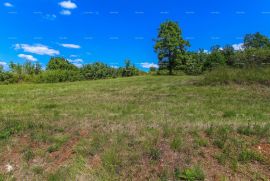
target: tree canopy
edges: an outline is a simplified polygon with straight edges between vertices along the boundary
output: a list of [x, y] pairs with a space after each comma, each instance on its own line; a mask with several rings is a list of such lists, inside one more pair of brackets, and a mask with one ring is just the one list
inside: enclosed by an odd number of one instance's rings
[[166, 67], [169, 69], [169, 73], [172, 74], [172, 70], [176, 67], [177, 63], [177, 60], [181, 59], [181, 55], [182, 55], [186, 52], [186, 48], [189, 46], [189, 42], [183, 39], [182, 35], [182, 31], [179, 26], [178, 23], [171, 21], [167, 21], [163, 23], [160, 26], [157, 39], [155, 41], [156, 43], [154, 47], [155, 50], [158, 54], [159, 63], [160, 67]]

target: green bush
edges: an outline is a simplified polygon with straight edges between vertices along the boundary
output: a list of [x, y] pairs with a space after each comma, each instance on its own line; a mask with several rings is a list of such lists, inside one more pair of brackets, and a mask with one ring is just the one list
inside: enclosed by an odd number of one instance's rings
[[110, 78], [114, 78], [118, 76], [118, 70], [114, 68], [108, 66], [108, 65], [101, 63], [98, 62], [93, 64], [88, 64], [82, 67], [81, 69], [81, 73], [84, 78], [84, 79], [89, 80], [101, 79]]
[[78, 81], [83, 79], [83, 77], [80, 73], [79, 71], [65, 70], [49, 70], [45, 71], [40, 74], [35, 78], [35, 82], [40, 83], [50, 83], [65, 82], [70, 81], [68, 82]]
[[0, 72], [0, 84], [4, 84], [17, 83], [19, 82], [19, 76], [18, 76], [15, 74], [8, 72]]

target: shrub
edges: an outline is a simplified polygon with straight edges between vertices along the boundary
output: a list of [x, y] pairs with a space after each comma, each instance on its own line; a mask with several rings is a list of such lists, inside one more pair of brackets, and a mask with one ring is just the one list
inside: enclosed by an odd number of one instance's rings
[[198, 75], [202, 74], [203, 70], [203, 62], [199, 62], [198, 60], [192, 58], [192, 59], [189, 60], [185, 66], [184, 72], [188, 75]]
[[65, 70], [48, 70], [43, 72], [37, 76], [36, 75], [35, 82], [40, 83], [50, 83], [65, 82], [69, 81], [70, 82], [81, 80], [83, 79], [83, 78], [79, 71]]
[[19, 77], [16, 75], [12, 73], [8, 72], [0, 72], [0, 83], [4, 84], [17, 83], [19, 82]]
[[98, 62], [93, 64], [88, 64], [82, 67], [81, 69], [81, 73], [84, 78], [84, 79], [89, 80], [101, 79], [110, 78], [116, 78], [118, 75], [118, 70], [114, 68], [108, 66], [108, 65], [101, 63]]

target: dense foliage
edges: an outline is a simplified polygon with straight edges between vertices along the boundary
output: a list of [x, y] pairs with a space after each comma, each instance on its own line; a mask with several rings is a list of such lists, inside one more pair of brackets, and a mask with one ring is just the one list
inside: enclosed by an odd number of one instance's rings
[[97, 62], [92, 64], [87, 64], [80, 68], [77, 67], [71, 63], [67, 60], [61, 57], [52, 57], [46, 66], [46, 70], [42, 70], [40, 63], [35, 63], [27, 62], [23, 64], [16, 64], [12, 62], [10, 63], [8, 71], [4, 71], [2, 66], [0, 69], [0, 83], [4, 84], [24, 82], [49, 83], [63, 82], [70, 81], [90, 80], [111, 78], [131, 76], [135, 76], [142, 73], [135, 66], [131, 64], [131, 61], [126, 61], [125, 67], [121, 68], [114, 68], [102, 63]]
[[158, 38], [155, 40], [156, 42], [154, 49], [158, 53], [159, 65], [162, 68], [166, 68], [169, 70], [169, 74], [172, 74], [173, 69], [177, 68], [177, 64], [181, 63], [185, 57], [186, 47], [189, 46], [189, 42], [183, 39], [182, 34], [182, 32], [177, 23], [176, 23], [172, 21], [168, 21], [166, 22], [161, 24], [159, 29]]
[[[159, 63], [159, 69], [156, 74], [173, 74], [177, 75], [182, 74], [178, 72], [183, 72], [189, 75], [197, 75], [201, 74], [205, 71], [210, 71], [220, 66], [227, 66], [237, 68], [243, 68], [258, 67], [266, 66], [270, 64], [270, 41], [268, 37], [263, 35], [259, 33], [251, 34], [247, 34], [244, 38], [244, 42], [237, 47], [230, 45], [226, 45], [222, 47], [218, 45], [213, 46], [210, 51], [200, 50], [197, 52], [187, 52], [185, 47], [189, 46], [189, 42], [185, 41], [182, 37], [182, 33], [181, 29], [176, 22], [168, 21], [160, 25], [158, 34], [154, 48], [158, 55]], [[153, 71], [150, 72], [153, 74]]]

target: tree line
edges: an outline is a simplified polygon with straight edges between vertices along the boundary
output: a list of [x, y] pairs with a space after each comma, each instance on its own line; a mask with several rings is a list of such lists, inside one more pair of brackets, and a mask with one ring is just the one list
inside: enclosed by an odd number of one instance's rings
[[39, 63], [26, 62], [23, 64], [16, 64], [12, 62], [9, 65], [9, 71], [4, 71], [3, 67], [0, 67], [0, 83], [4, 84], [24, 82], [47, 83], [65, 82], [68, 81], [73, 82], [71, 81], [91, 80], [111, 78], [136, 76], [143, 73], [133, 65], [130, 60], [125, 60], [125, 67], [114, 68], [103, 63], [99, 62], [84, 65], [80, 68], [74, 65], [64, 58], [60, 57], [52, 57], [49, 61], [44, 71]]
[[197, 75], [202, 73], [207, 70], [211, 70], [217, 66], [224, 65], [241, 68], [259, 66], [264, 66], [270, 64], [270, 41], [268, 37], [258, 32], [254, 34], [249, 34], [245, 35], [244, 40], [242, 47], [237, 50], [236, 51], [232, 45], [226, 45], [223, 47], [216, 45], [212, 47], [210, 52], [206, 52], [205, 50], [201, 49], [197, 52], [186, 51], [190, 46], [189, 42], [183, 38], [182, 31], [177, 22], [170, 21], [166, 21], [160, 25], [157, 38], [155, 40], [155, 44], [154, 49], [158, 56], [159, 64], [159, 69], [157, 70], [151, 67], [151, 71], [153, 72], [157, 71], [158, 74], [176, 74], [180, 72], [184, 72], [191, 75]]

